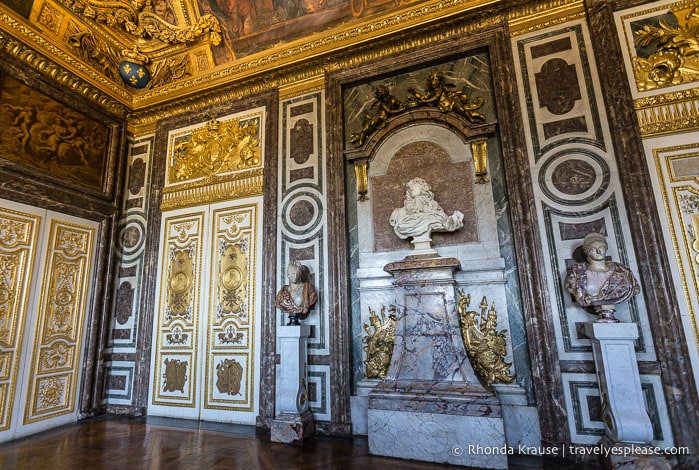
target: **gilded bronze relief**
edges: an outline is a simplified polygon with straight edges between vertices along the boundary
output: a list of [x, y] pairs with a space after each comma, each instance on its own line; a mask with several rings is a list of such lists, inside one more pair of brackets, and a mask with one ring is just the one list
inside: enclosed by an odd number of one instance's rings
[[168, 184], [211, 178], [236, 171], [255, 168], [261, 166], [260, 123], [260, 117], [239, 120], [233, 119], [225, 121], [211, 120], [205, 125], [186, 134], [175, 137], [173, 141], [172, 154], [168, 169]]
[[370, 316], [370, 325], [363, 323], [363, 328], [367, 335], [362, 338], [363, 348], [366, 354], [365, 367], [365, 374], [367, 378], [385, 378], [391, 362], [396, 332], [396, 307], [392, 304], [388, 309], [388, 316], [386, 313], [386, 307], [382, 306], [379, 317], [373, 309], [369, 308]]
[[0, 77], [0, 157], [7, 159], [51, 175], [77, 182], [98, 190], [102, 190], [107, 166], [110, 130], [106, 126], [81, 114], [5, 74]]
[[216, 386], [219, 392], [223, 394], [234, 395], [238, 395], [240, 392], [243, 373], [243, 368], [240, 363], [233, 359], [225, 359], [216, 365], [216, 371], [217, 379]]
[[497, 330], [497, 313], [493, 304], [489, 310], [486, 297], [483, 297], [480, 307], [480, 313], [468, 310], [471, 300], [470, 294], [466, 295], [460, 289], [456, 309], [460, 319], [462, 335], [468, 356], [475, 372], [488, 388], [495, 383], [511, 383], [515, 380], [514, 376], [509, 374], [511, 363], [505, 362], [503, 358], [507, 355], [506, 330]]

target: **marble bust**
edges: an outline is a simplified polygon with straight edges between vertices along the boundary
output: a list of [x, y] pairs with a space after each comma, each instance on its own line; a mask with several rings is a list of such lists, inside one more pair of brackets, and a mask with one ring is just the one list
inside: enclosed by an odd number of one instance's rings
[[288, 321], [287, 325], [300, 325], [299, 319], [305, 319], [318, 300], [317, 293], [314, 287], [310, 282], [310, 270], [305, 266], [295, 261], [289, 263], [287, 270], [287, 276], [290, 283], [283, 286], [277, 294], [275, 300], [274, 305], [288, 315]]
[[632, 272], [626, 267], [618, 263], [606, 259], [608, 245], [605, 237], [598, 233], [590, 233], [584, 238], [582, 249], [587, 261], [574, 265], [569, 271], [565, 280], [565, 287], [575, 298], [578, 304], [584, 307], [591, 307], [598, 315], [598, 322], [618, 322], [614, 315], [615, 305], [625, 301], [640, 292], [640, 287]]
[[390, 223], [398, 237], [402, 239], [413, 238], [412, 242], [416, 249], [429, 248], [431, 240], [431, 232], [436, 231], [449, 232], [457, 230], [463, 226], [464, 215], [457, 210], [449, 217], [434, 199], [434, 195], [429, 184], [424, 179], [417, 177], [409, 181], [406, 186], [404, 206], [393, 211], [390, 218]]

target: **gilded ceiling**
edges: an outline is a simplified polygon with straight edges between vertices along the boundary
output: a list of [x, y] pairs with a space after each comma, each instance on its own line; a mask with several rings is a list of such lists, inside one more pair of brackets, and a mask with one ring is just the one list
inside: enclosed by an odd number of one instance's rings
[[493, 3], [487, 0], [307, 0], [36, 0], [0, 0], [0, 31], [47, 57], [132, 110], [168, 101], [327, 53], [348, 48], [356, 43], [379, 37], [477, 6]]

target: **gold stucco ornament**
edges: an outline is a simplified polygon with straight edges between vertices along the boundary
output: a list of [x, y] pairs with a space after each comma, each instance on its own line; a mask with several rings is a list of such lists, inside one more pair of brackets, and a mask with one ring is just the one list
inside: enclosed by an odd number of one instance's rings
[[386, 307], [382, 306], [379, 317], [373, 309], [369, 308], [370, 316], [370, 326], [365, 323], [362, 326], [367, 334], [362, 340], [367, 359], [364, 362], [366, 368], [365, 373], [367, 378], [385, 378], [391, 362], [395, 337], [396, 309], [392, 304], [388, 309], [390, 314], [386, 315]]
[[461, 330], [466, 350], [474, 370], [481, 380], [489, 387], [496, 383], [511, 383], [515, 380], [514, 376], [509, 374], [510, 363], [503, 361], [506, 354], [506, 330], [497, 331], [497, 313], [493, 304], [489, 311], [487, 299], [484, 295], [480, 305], [481, 313], [468, 310], [471, 299], [470, 294], [465, 296], [463, 290], [458, 290], [459, 296], [456, 308], [461, 324]]
[[637, 56], [632, 58], [634, 74], [638, 89], [642, 91], [673, 86], [699, 80], [699, 6], [693, 6], [689, 8], [683, 8], [668, 12], [669, 18], [661, 19], [654, 24], [645, 24], [636, 31], [634, 40], [637, 51], [644, 51]]

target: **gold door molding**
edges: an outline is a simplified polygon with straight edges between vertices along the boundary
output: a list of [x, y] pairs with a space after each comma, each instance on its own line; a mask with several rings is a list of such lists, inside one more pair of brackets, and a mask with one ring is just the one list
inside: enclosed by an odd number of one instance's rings
[[204, 212], [194, 212], [189, 214], [168, 216], [164, 217], [162, 234], [163, 240], [163, 250], [160, 264], [161, 278], [159, 285], [159, 304], [156, 318], [154, 343], [155, 355], [152, 397], [152, 404], [159, 405], [192, 408], [196, 406], [198, 363], [197, 357], [202, 261], [202, 254], [204, 235]]
[[47, 255], [42, 277], [41, 293], [36, 323], [37, 328], [34, 340], [28, 380], [24, 425], [61, 416], [74, 412], [76, 408], [76, 386], [81, 367], [80, 362], [85, 314], [89, 287], [95, 229], [54, 219], [49, 227]]
[[223, 409], [233, 411], [252, 412], [254, 408], [255, 358], [255, 327], [256, 319], [255, 298], [256, 252], [257, 205], [242, 205], [236, 207], [212, 211], [212, 231], [209, 298], [206, 352], [206, 391], [203, 406], [204, 410]]
[[0, 431], [9, 430], [12, 419], [14, 398], [18, 381], [18, 371], [20, 362], [23, 328], [28, 312], [28, 303], [33, 275], [33, 261], [37, 252], [38, 232], [41, 217], [37, 215], [0, 208]]

